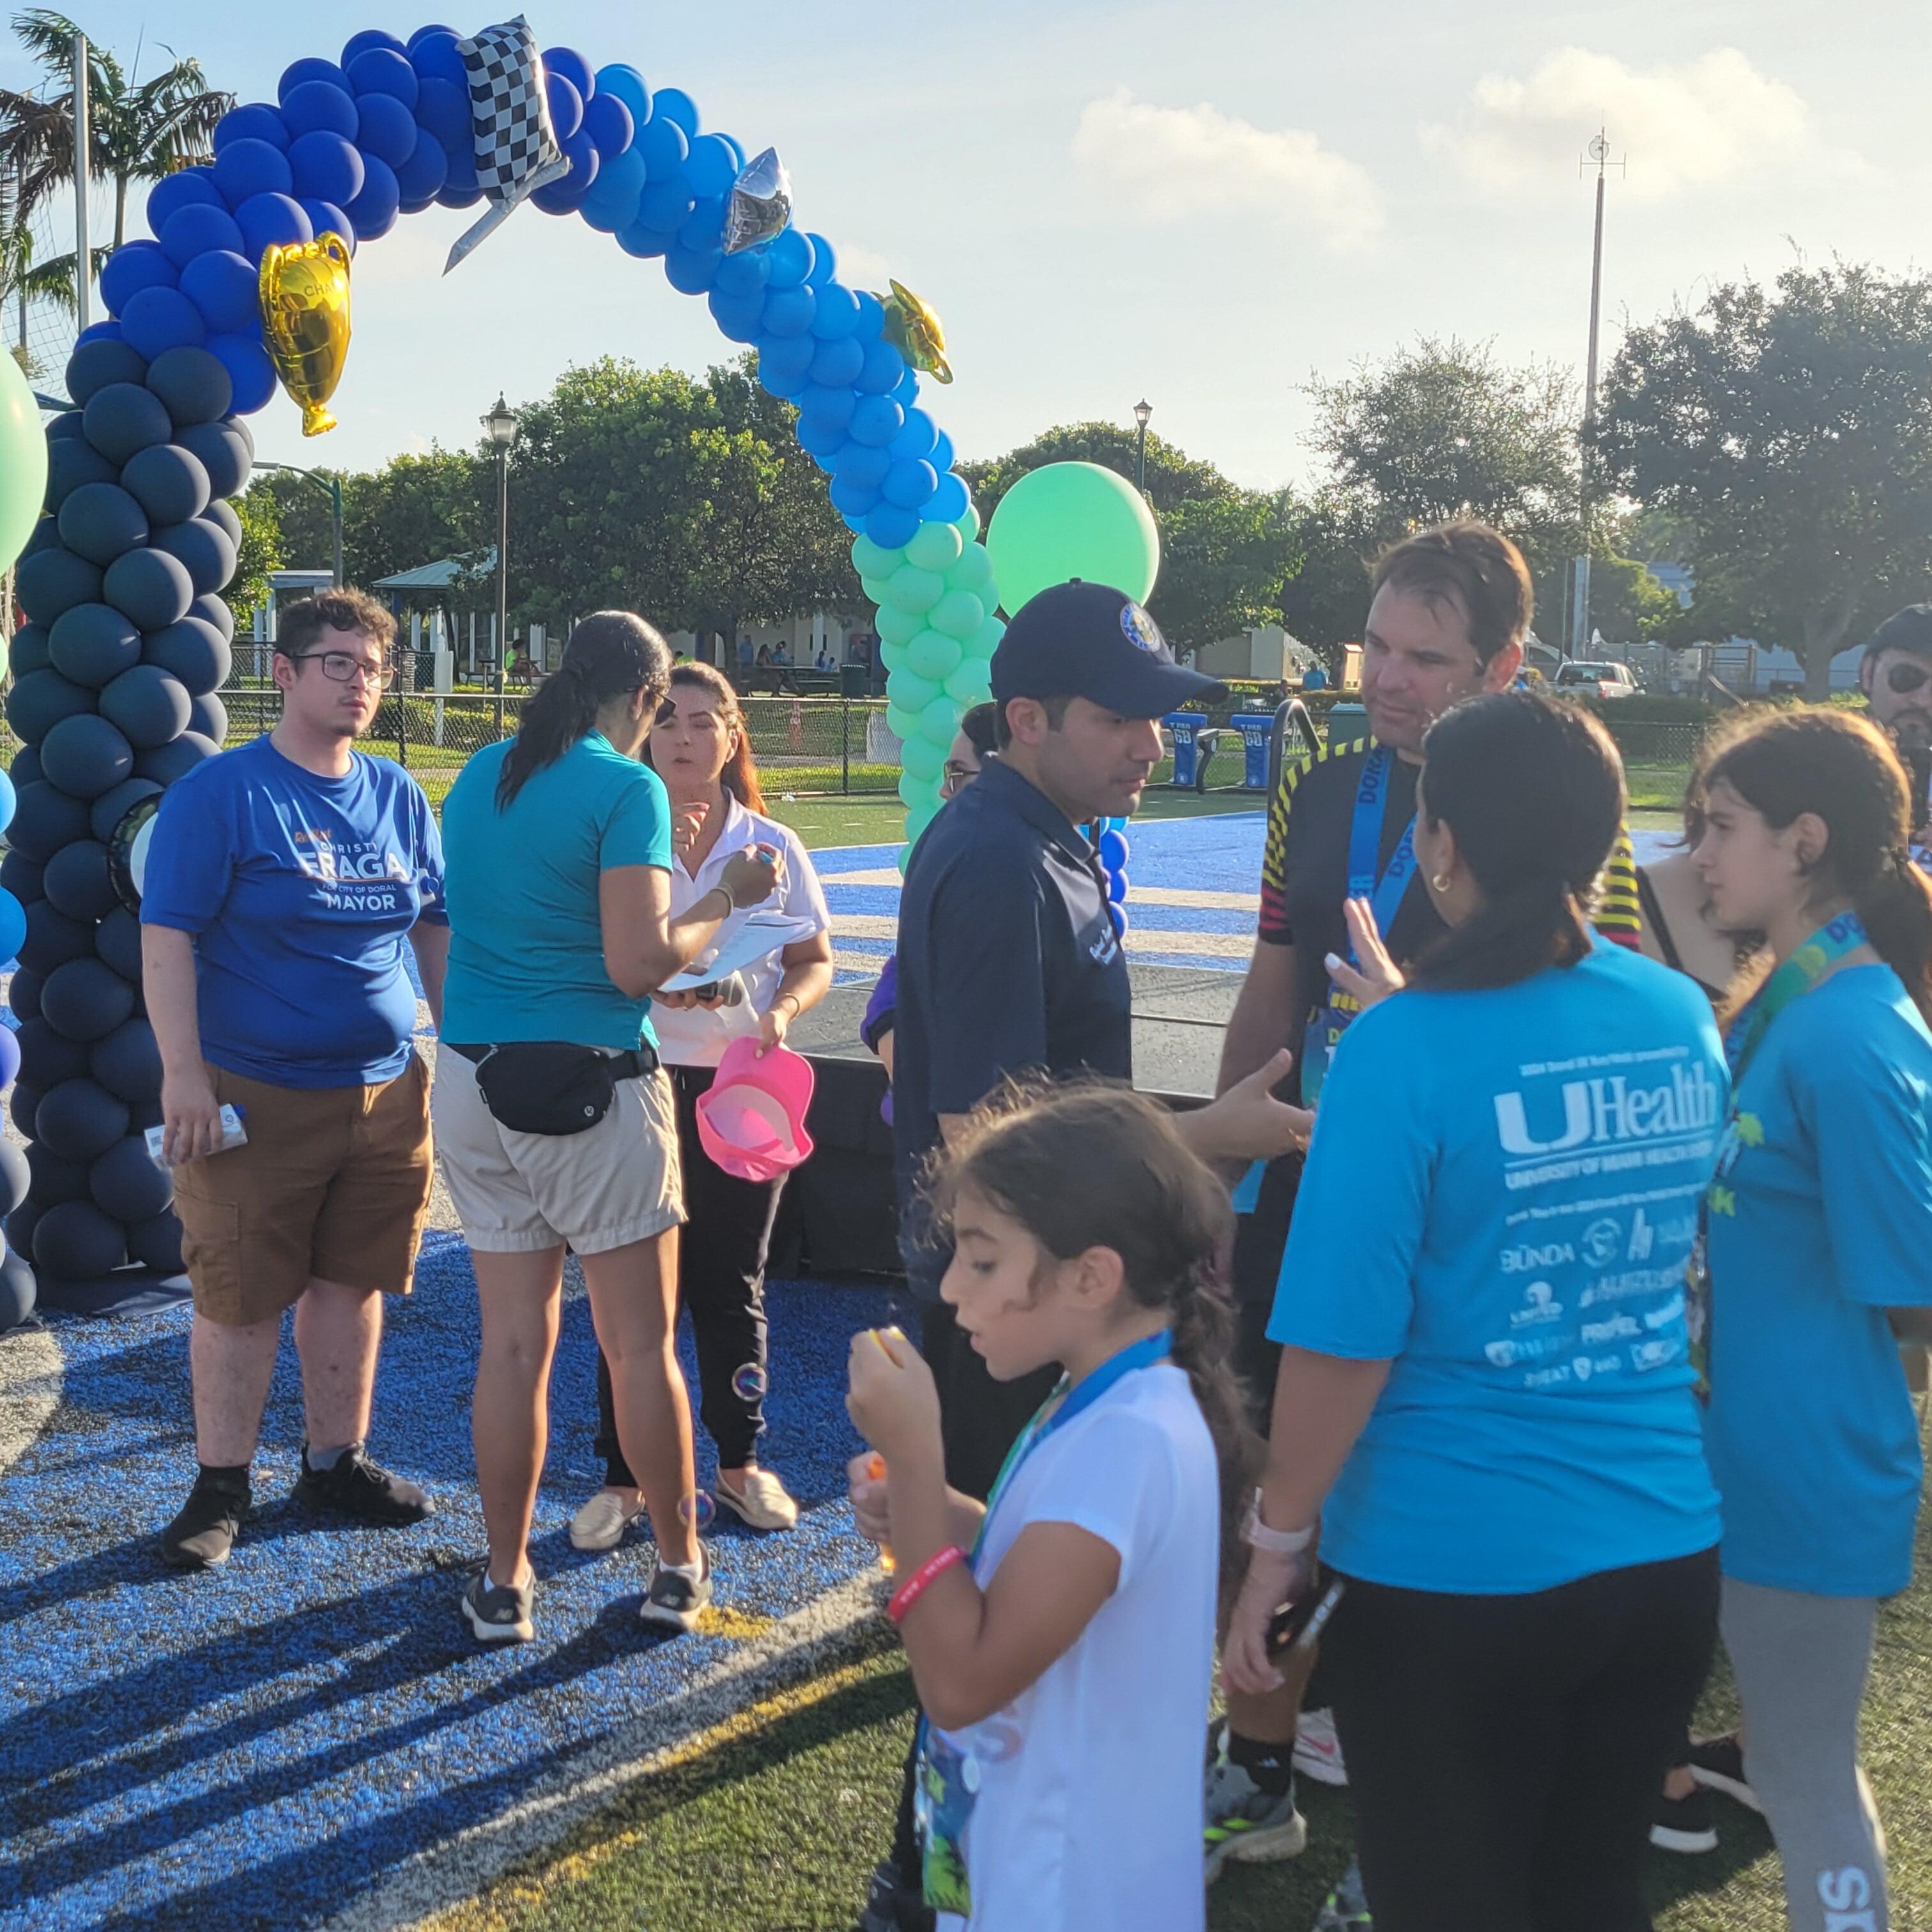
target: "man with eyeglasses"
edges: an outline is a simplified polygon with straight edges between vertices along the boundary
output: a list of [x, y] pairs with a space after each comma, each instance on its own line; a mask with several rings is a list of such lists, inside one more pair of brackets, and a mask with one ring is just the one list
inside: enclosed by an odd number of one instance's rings
[[[346, 589], [317, 595], [284, 614], [272, 665], [283, 716], [269, 734], [201, 765], [164, 793], [147, 860], [142, 905], [145, 998], [162, 1058], [164, 1154], [172, 1161], [194, 1306], [190, 1352], [199, 1472], [186, 1504], [160, 1538], [163, 1560], [179, 1570], [206, 1570], [225, 1561], [251, 1502], [250, 1470], [286, 1310], [292, 1307], [305, 1412], [298, 1501], [338, 1520], [368, 1526], [415, 1523], [435, 1508], [421, 1487], [382, 1468], [365, 1453], [384, 1294], [408, 1293], [433, 1175], [427, 1068], [414, 1048], [417, 1001], [402, 952], [410, 940], [432, 1016], [439, 1015], [448, 944], [440, 835], [423, 791], [398, 765], [355, 750], [390, 682], [393, 620], [366, 594]], [[223, 1107], [241, 1114], [247, 1142], [224, 1149]]]
[[1926, 850], [1928, 820], [1932, 817], [1932, 604], [1922, 603], [1905, 607], [1884, 621], [1866, 642], [1858, 676], [1874, 720], [1892, 739], [1902, 763], [1912, 778], [1913, 832], [1921, 862], [1932, 868]]

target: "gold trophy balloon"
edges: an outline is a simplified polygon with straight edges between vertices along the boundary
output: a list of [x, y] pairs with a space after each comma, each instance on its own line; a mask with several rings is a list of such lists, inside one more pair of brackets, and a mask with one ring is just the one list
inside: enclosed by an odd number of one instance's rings
[[340, 380], [350, 340], [350, 256], [346, 243], [334, 232], [326, 231], [312, 242], [268, 247], [262, 260], [259, 290], [265, 343], [284, 389], [302, 410], [304, 436], [318, 435], [336, 427], [336, 420], [325, 406]]

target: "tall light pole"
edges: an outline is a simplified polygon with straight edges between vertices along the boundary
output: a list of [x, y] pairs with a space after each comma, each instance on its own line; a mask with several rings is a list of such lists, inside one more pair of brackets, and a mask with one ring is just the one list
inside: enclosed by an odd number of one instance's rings
[[344, 586], [343, 496], [339, 478], [283, 463], [258, 459], [252, 465], [253, 469], [274, 470], [297, 475], [324, 490], [331, 498], [332, 527], [332, 574], [334, 586], [339, 590]]
[[1572, 657], [1589, 648], [1590, 574], [1588, 469], [1590, 433], [1594, 426], [1598, 370], [1602, 250], [1606, 172], [1610, 166], [1623, 169], [1623, 161], [1612, 161], [1606, 130], [1600, 128], [1579, 165], [1581, 174], [1594, 162], [1597, 169], [1591, 294], [1580, 481], [1580, 515], [1582, 526], [1582, 544], [1574, 563], [1574, 597], [1569, 652]]
[[498, 736], [502, 736], [504, 719], [505, 664], [508, 647], [507, 616], [507, 532], [508, 527], [507, 460], [519, 422], [500, 393], [490, 413], [482, 419], [495, 450], [498, 486], [498, 523], [496, 553], [496, 630], [495, 672], [495, 721]]
[[88, 85], [88, 43], [85, 34], [77, 32], [74, 35], [72, 64], [73, 134], [74, 148], [75, 234], [74, 281], [77, 332], [84, 332], [90, 326], [92, 268], [88, 194], [91, 177], [91, 119]]
[[1146, 492], [1145, 475], [1145, 448], [1148, 424], [1152, 412], [1152, 406], [1144, 398], [1134, 406], [1133, 414], [1137, 426], [1136, 476], [1137, 488], [1144, 498]]

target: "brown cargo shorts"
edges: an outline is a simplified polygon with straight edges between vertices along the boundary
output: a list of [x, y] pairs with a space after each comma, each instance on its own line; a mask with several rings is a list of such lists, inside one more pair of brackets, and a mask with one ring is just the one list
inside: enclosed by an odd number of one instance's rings
[[209, 1066], [218, 1101], [242, 1110], [248, 1143], [176, 1170], [176, 1206], [184, 1227], [184, 1255], [196, 1312], [221, 1325], [248, 1325], [275, 1317], [297, 1301], [313, 1277], [367, 1290], [406, 1294], [430, 1199], [433, 1172], [428, 1068], [418, 1054], [403, 1072], [386, 1083], [321, 1089], [291, 1089]]

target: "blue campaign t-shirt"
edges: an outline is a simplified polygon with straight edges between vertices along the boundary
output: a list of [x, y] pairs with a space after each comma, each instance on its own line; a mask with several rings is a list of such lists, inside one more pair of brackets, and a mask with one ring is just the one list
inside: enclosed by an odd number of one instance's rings
[[1842, 969], [1784, 1009], [1747, 1064], [1721, 1153], [1708, 1226], [1712, 1296], [1707, 1439], [1711, 1466], [1724, 1502], [1724, 1572], [1743, 1582], [1828, 1595], [1881, 1596], [1907, 1588], [1923, 1469], [1918, 1424], [1886, 1309], [1932, 1304], [1932, 1035], [1890, 968], [1874, 963]]
[[403, 957], [406, 936], [418, 920], [442, 922], [442, 856], [435, 820], [421, 788], [395, 763], [356, 751], [342, 778], [320, 777], [285, 757], [266, 736], [202, 764], [164, 794], [146, 858], [141, 910], [142, 922], [183, 930], [196, 938], [200, 1029], [204, 1058], [228, 1071], [287, 1088], [324, 1088], [383, 1082], [407, 1066], [416, 1023], [417, 999]]
[[1268, 1334], [1275, 1341], [1338, 1358], [1392, 1361], [1388, 1380], [1323, 1510], [1323, 1556], [1342, 1573], [1392, 1586], [1474, 1595], [1534, 1592], [1608, 1570], [1695, 1554], [1719, 1540], [1718, 1501], [1705, 1462], [1684, 1322], [1684, 1274], [1725, 1112], [1727, 1077], [1708, 1004], [1688, 979], [1601, 940], [1581, 963], [1493, 991], [1402, 993], [1360, 1016], [1342, 1036], [1323, 1090]]
[[599, 905], [599, 874], [607, 868], [644, 865], [670, 871], [673, 858], [668, 796], [658, 774], [593, 731], [528, 778], [506, 809], [498, 809], [495, 793], [508, 742], [485, 747], [464, 766], [444, 802], [443, 821], [452, 938], [441, 1036], [462, 1044], [556, 1040], [622, 1052], [656, 1040], [647, 1020], [650, 1000], [622, 992], [606, 971]]

